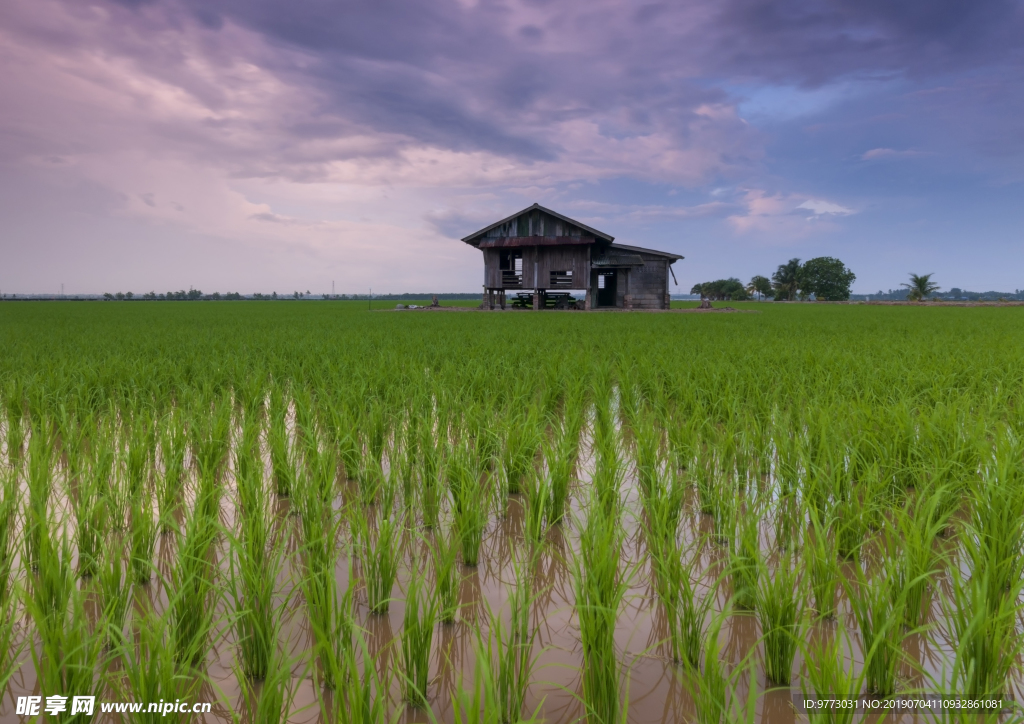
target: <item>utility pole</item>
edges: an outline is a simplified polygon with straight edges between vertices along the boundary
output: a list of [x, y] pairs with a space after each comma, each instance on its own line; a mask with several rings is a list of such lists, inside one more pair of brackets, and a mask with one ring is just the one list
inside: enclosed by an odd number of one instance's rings
[[368, 302], [368, 310], [372, 309], [371, 308], [372, 300], [372, 289], [371, 287], [369, 291]]
[[335, 285], [333, 279], [332, 281], [332, 297], [336, 296], [335, 295]]

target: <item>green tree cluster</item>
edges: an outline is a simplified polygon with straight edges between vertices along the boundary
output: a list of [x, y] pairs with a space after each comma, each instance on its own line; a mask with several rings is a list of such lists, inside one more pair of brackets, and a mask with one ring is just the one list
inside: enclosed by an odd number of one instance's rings
[[747, 290], [738, 278], [729, 278], [696, 284], [691, 289], [691, 294], [700, 294], [702, 298], [713, 300], [724, 300], [741, 301], [748, 298]]
[[[797, 258], [793, 258], [778, 267], [772, 278], [772, 295], [776, 301], [785, 300], [808, 299], [813, 295], [816, 300], [831, 301], [844, 301], [849, 299], [852, 285], [857, 276], [838, 259], [833, 257], [816, 257], [803, 263]], [[750, 281], [752, 285], [760, 277], [756, 277]]]

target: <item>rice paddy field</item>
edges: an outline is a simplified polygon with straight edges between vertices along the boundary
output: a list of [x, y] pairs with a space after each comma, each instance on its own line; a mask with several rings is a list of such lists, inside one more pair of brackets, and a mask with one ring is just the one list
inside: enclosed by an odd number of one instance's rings
[[[1024, 565], [1024, 309], [735, 304], [756, 314], [406, 313], [367, 310], [364, 303], [220, 303], [0, 304], [0, 720], [27, 721], [16, 709], [19, 696], [95, 696], [98, 702], [210, 702], [210, 712], [40, 713], [39, 721], [442, 722], [452, 724], [690, 722], [694, 724], [1019, 719]], [[805, 708], [804, 700], [848, 700], [879, 699], [881, 708]], [[892, 699], [934, 702], [930, 708], [885, 711]]]

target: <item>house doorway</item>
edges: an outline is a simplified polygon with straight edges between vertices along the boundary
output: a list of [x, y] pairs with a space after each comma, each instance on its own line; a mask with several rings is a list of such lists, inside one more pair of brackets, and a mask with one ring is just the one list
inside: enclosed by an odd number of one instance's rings
[[598, 274], [597, 307], [614, 307], [617, 303], [617, 272], [614, 270], [603, 271]]

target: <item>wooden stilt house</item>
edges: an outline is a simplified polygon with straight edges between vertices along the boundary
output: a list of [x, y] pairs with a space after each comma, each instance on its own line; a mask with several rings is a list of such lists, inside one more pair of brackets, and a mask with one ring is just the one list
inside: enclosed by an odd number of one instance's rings
[[573, 292], [584, 293], [585, 309], [615, 308], [626, 309], [669, 309], [669, 276], [674, 276], [671, 264], [684, 258], [676, 254], [614, 243], [614, 237], [536, 204], [463, 238], [464, 242], [481, 250], [484, 258], [484, 307], [492, 309], [496, 306], [505, 307], [507, 303], [528, 304], [537, 309], [549, 306], [562, 307], [570, 305]]

